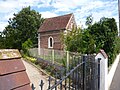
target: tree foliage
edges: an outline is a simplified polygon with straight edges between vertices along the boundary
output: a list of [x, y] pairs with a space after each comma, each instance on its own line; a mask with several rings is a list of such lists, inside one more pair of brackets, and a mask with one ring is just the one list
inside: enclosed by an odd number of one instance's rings
[[5, 36], [3, 32], [0, 32], [0, 49], [3, 49], [7, 47], [5, 47], [5, 43], [6, 41]]
[[106, 52], [108, 56], [110, 61], [109, 62], [110, 65], [113, 61], [112, 61], [115, 57], [116, 53], [120, 52], [118, 51], [120, 50], [116, 50], [120, 48], [120, 41], [117, 40], [120, 40], [117, 35], [118, 35], [117, 26], [117, 25], [114, 18], [106, 18], [104, 17], [100, 19], [101, 20], [93, 24], [92, 23], [92, 16], [90, 16], [85, 20], [87, 20], [86, 23], [88, 26], [87, 28], [83, 30], [81, 29], [72, 30], [72, 32], [68, 33], [65, 37], [65, 44], [67, 48], [67, 50], [72, 51], [88, 54], [92, 54], [97, 52], [101, 49], [105, 50], [105, 52]]
[[74, 29], [71, 31], [67, 33], [68, 34], [64, 36], [64, 42], [67, 48], [65, 48], [69, 51], [75, 52], [86, 53], [94, 53], [95, 52], [94, 48], [94, 44], [95, 42], [91, 35], [90, 34], [87, 30], [83, 30], [79, 28], [78, 29]]
[[120, 37], [116, 37], [114, 44], [115, 45], [115, 49], [114, 50], [115, 54], [116, 54], [120, 53]]
[[33, 44], [31, 40], [29, 39], [28, 39], [23, 43], [22, 44], [22, 49], [25, 55], [29, 56], [29, 53], [28, 51], [31, 47], [32, 49]]
[[93, 18], [92, 15], [88, 16], [86, 19], [86, 23], [84, 23], [88, 26], [91, 26], [93, 22]]
[[93, 37], [96, 42], [95, 43], [97, 52], [100, 48], [101, 49], [105, 50], [105, 52], [106, 52], [108, 56], [110, 61], [109, 64], [111, 64], [113, 59], [114, 59], [115, 55], [115, 41], [118, 34], [117, 25], [114, 18], [104, 18], [104, 17], [100, 19], [100, 21], [92, 25], [90, 29], [89, 27], [89, 32]]
[[5, 26], [5, 30], [3, 32], [5, 36], [5, 48], [14, 48], [21, 49], [22, 47], [22, 43], [23, 43], [29, 39], [32, 41], [33, 45], [37, 45], [37, 32], [40, 26], [43, 22], [44, 19], [40, 16], [42, 15], [40, 14], [34, 10], [31, 10], [30, 5], [29, 7], [23, 8], [18, 14], [14, 14], [14, 17], [9, 19], [8, 23], [10, 24], [6, 27]]
[[4, 33], [0, 32], [0, 48], [4, 48], [4, 42], [3, 44], [4, 41], [3, 34]]

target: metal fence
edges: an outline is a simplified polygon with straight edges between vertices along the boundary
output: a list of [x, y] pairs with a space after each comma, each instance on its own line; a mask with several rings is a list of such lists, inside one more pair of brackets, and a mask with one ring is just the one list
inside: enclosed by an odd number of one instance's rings
[[[54, 81], [53, 81], [50, 76], [49, 79], [49, 85], [47, 90], [99, 90], [100, 86], [100, 59], [96, 60], [95, 61], [95, 56], [93, 55], [84, 55], [80, 56], [77, 56], [79, 57], [73, 56], [72, 59], [73, 61], [69, 63], [69, 68], [67, 69], [61, 70], [61, 72], [59, 73], [56, 72], [55, 78]], [[41, 86], [41, 90], [44, 90], [44, 83], [41, 79], [40, 88]]]
[[70, 63], [71, 63], [74, 57], [79, 56], [81, 55], [78, 53], [66, 51], [59, 50], [49, 49], [41, 48], [40, 50], [40, 54], [38, 54], [38, 48], [31, 48], [33, 49], [29, 49], [29, 55], [36, 58], [41, 58], [45, 60], [47, 60], [53, 63], [53, 64], [57, 64], [67, 66], [68, 68], [69, 64]]

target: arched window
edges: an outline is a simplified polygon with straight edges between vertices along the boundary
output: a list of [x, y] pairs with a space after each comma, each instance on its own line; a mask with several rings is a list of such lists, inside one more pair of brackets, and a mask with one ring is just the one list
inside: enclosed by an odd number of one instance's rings
[[53, 42], [54, 44], [53, 37], [50, 36], [48, 39], [48, 48], [53, 48]]

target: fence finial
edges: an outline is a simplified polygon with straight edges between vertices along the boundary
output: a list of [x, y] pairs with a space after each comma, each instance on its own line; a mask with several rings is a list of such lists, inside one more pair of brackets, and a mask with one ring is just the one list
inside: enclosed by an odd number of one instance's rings
[[44, 84], [42, 79], [39, 86], [41, 87], [41, 90], [43, 90], [43, 86]]
[[35, 89], [33, 82], [31, 86], [32, 90], [36, 90]]

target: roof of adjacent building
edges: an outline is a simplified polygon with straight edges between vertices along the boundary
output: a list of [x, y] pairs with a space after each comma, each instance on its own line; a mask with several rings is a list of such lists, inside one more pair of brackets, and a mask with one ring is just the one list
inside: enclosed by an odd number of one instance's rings
[[26, 72], [26, 69], [21, 59], [21, 56], [18, 50], [10, 49], [3, 49], [1, 50], [0, 51], [0, 81], [1, 79], [0, 84], [0, 90], [14, 90], [12, 89], [17, 90], [32, 90], [32, 88], [30, 86], [30, 81]]
[[20, 58], [21, 56], [18, 50], [16, 49], [0, 49], [0, 60], [3, 59], [7, 59], [16, 58]]
[[46, 18], [45, 20], [39, 29], [38, 32], [43, 32], [57, 30], [62, 30], [66, 29], [67, 25], [69, 22], [69, 21], [71, 18], [73, 14], [73, 13], [65, 15], [49, 18]]

